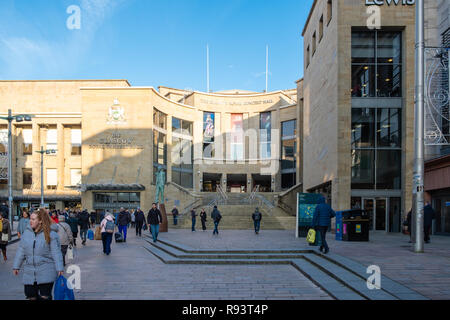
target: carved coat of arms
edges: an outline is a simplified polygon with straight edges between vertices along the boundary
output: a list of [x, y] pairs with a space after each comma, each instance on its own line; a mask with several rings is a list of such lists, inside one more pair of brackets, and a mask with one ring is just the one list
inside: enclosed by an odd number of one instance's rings
[[107, 123], [110, 124], [116, 124], [114, 125], [126, 123], [125, 113], [124, 108], [120, 106], [119, 101], [115, 98], [114, 105], [109, 108], [109, 112], [107, 118]]

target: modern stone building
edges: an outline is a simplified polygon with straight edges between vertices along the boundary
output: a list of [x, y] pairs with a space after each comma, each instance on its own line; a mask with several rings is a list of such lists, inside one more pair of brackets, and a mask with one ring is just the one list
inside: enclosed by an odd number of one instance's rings
[[[57, 153], [44, 156], [44, 181], [45, 201], [53, 209], [79, 205], [88, 210], [116, 210], [121, 207], [149, 209], [155, 197], [155, 173], [160, 165], [166, 172], [167, 187], [165, 197], [167, 205], [183, 208], [205, 194], [216, 192], [220, 188], [226, 193], [244, 193], [249, 195], [256, 190], [271, 197], [298, 184], [300, 163], [296, 161], [299, 147], [297, 96], [297, 89], [265, 93], [248, 92], [239, 90], [214, 93], [191, 92], [161, 86], [158, 91], [151, 87], [133, 87], [125, 80], [100, 80], [70, 81], [0, 81], [0, 113], [5, 116], [10, 107], [14, 114], [34, 114], [32, 122], [13, 124], [13, 177], [15, 213], [22, 207], [40, 206], [40, 154], [35, 152], [41, 149], [57, 149]], [[0, 198], [7, 201], [7, 174], [0, 181]], [[6, 168], [7, 140], [3, 134], [1, 167]], [[7, 126], [6, 122], [1, 128], [4, 135]]]
[[305, 192], [326, 192], [333, 207], [338, 211], [361, 207], [371, 212], [371, 229], [392, 232], [400, 232], [402, 219], [411, 208], [414, 149], [415, 6], [413, 1], [320, 0], [315, 0], [302, 34], [304, 38], [304, 79], [298, 83], [303, 91], [299, 106], [302, 117], [299, 128], [302, 141], [301, 148], [302, 162], [301, 179]]

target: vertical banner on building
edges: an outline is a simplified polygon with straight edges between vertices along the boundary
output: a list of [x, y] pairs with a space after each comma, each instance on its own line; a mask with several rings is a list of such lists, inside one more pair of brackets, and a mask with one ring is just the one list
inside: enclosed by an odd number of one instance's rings
[[7, 180], [8, 178], [8, 131], [7, 129], [3, 129], [1, 130], [0, 131], [0, 180]]
[[203, 134], [204, 140], [205, 143], [209, 143], [214, 142], [215, 126], [214, 127], [215, 121], [215, 115], [214, 113], [210, 113], [204, 112], [204, 126], [203, 130], [204, 130]]
[[261, 148], [260, 152], [262, 160], [263, 159], [267, 159], [271, 157], [271, 115], [270, 111], [265, 113], [261, 113], [260, 118], [260, 129], [261, 134], [260, 138], [261, 144], [260, 143]]
[[243, 114], [231, 114], [231, 160], [243, 160], [244, 156], [243, 140], [244, 136], [243, 123]]

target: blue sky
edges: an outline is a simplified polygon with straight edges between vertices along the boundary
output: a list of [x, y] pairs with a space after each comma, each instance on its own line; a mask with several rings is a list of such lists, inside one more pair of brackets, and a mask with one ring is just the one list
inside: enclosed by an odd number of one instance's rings
[[[265, 73], [266, 45], [270, 45], [269, 90], [295, 88], [295, 81], [303, 75], [302, 42], [301, 33], [313, 0], [143, 0], [0, 0], [0, 80], [68, 79], [128, 79], [133, 86], [165, 86], [206, 91], [206, 44], [210, 46], [211, 91], [235, 89], [261, 91], [265, 89]], [[81, 8], [81, 30], [69, 30], [65, 24], [70, 15], [66, 11], [71, 4]]]

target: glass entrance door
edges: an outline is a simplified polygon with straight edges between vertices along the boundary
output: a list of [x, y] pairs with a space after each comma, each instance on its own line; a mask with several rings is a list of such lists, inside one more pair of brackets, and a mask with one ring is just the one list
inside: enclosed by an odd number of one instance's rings
[[367, 211], [369, 215], [370, 222], [369, 229], [372, 230], [382, 231], [386, 231], [386, 227], [387, 205], [387, 198], [376, 198], [378, 199], [370, 198], [364, 198], [363, 201], [363, 209]]
[[375, 221], [376, 230], [379, 231], [386, 231], [386, 222], [387, 204], [387, 200], [385, 199], [376, 199], [376, 210], [375, 208], [376, 214]]
[[373, 230], [374, 228], [374, 209], [375, 199], [363, 199], [363, 207], [362, 209], [366, 210], [368, 212], [370, 221], [369, 226], [369, 230]]

